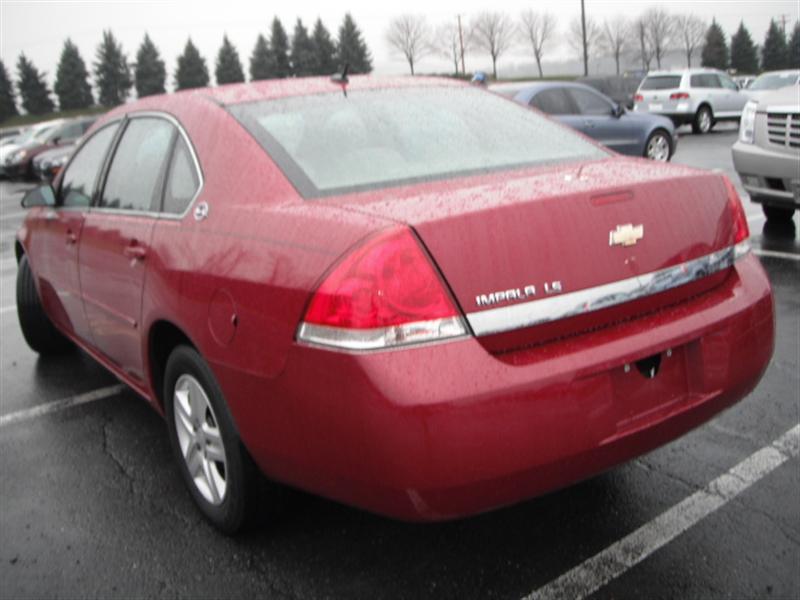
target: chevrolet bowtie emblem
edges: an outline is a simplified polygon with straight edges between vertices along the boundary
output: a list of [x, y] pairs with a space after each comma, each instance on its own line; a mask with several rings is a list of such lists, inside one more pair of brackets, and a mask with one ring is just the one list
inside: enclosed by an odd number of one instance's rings
[[626, 224], [624, 225], [618, 225], [615, 230], [609, 231], [609, 246], [619, 245], [624, 246], [631, 246], [636, 244], [644, 235], [644, 230], [643, 225], [639, 225], [635, 226], [631, 224]]

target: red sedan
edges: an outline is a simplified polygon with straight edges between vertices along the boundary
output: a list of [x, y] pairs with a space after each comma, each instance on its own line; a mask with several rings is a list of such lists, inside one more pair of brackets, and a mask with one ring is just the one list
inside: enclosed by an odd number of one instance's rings
[[268, 81], [152, 97], [119, 107], [98, 121], [53, 185], [32, 191], [23, 202], [31, 208], [17, 239], [19, 320], [31, 348], [49, 354], [78, 345], [143, 396], [167, 421], [174, 450], [189, 489], [206, 518], [226, 532], [236, 531], [257, 503], [255, 466], [270, 478], [385, 515], [412, 520], [450, 519], [514, 503], [580, 480], [662, 445], [703, 422], [748, 394], [761, 378], [773, 351], [774, 321], [770, 283], [748, 244], [749, 233], [739, 197], [724, 175], [616, 155], [540, 114], [477, 88], [443, 80], [354, 77], [345, 89], [326, 79]]

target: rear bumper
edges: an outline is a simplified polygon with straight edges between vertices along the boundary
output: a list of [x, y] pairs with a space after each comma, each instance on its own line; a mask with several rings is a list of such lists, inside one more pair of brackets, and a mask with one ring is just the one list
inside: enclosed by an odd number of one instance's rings
[[[390, 352], [349, 354], [296, 345], [282, 374], [272, 380], [213, 364], [243, 439], [258, 464], [270, 477], [375, 512], [406, 520], [434, 520], [456, 518], [515, 503], [579, 481], [671, 441], [744, 397], [758, 382], [772, 354], [774, 342], [773, 304], [769, 282], [757, 259], [750, 254], [737, 262], [724, 282], [715, 289], [675, 307], [612, 327], [501, 357], [490, 355], [475, 338]], [[640, 373], [634, 362], [653, 355], [661, 356], [660, 372], [650, 380]]]
[[752, 200], [759, 203], [766, 201], [771, 205], [800, 208], [800, 201], [794, 190], [800, 183], [800, 153], [788, 154], [785, 148], [779, 151], [753, 144], [747, 144], [737, 140], [732, 149], [732, 154], [735, 169]]

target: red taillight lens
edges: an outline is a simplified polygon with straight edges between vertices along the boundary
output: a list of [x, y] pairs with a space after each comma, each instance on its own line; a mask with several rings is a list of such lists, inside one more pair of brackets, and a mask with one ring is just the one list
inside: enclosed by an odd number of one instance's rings
[[402, 229], [382, 234], [369, 240], [338, 263], [321, 283], [313, 296], [298, 332], [299, 340], [355, 349], [370, 349], [442, 338], [467, 333], [460, 314], [429, 259], [410, 230]]
[[670, 97], [671, 100], [674, 100], [689, 99], [689, 94], [685, 92], [677, 92], [671, 94]]
[[642, 102], [644, 99], [643, 95], [639, 94], [636, 94], [634, 97], [634, 101], [637, 102]]
[[733, 220], [734, 244], [738, 244], [745, 241], [749, 238], [749, 228], [745, 212], [740, 198], [734, 186], [727, 177], [723, 177], [728, 195], [728, 204]]

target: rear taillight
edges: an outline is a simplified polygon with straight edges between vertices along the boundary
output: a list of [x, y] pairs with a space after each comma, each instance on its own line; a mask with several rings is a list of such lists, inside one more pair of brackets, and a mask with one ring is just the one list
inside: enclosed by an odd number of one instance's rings
[[685, 92], [675, 92], [677, 93], [672, 93], [670, 96], [670, 100], [676, 100], [689, 99], [689, 94]]
[[637, 102], [643, 102], [644, 98], [643, 95], [639, 94], [636, 94], [634, 97], [634, 101]]
[[353, 251], [332, 268], [314, 293], [297, 333], [297, 340], [351, 350], [369, 350], [437, 340], [465, 335], [467, 331], [461, 315], [429, 258], [412, 232], [404, 228], [373, 237]]
[[738, 193], [728, 177], [723, 176], [728, 198], [728, 207], [732, 217], [732, 225], [734, 236], [734, 240], [735, 250], [737, 257], [747, 253], [750, 249], [749, 238], [749, 227], [744, 209]]

